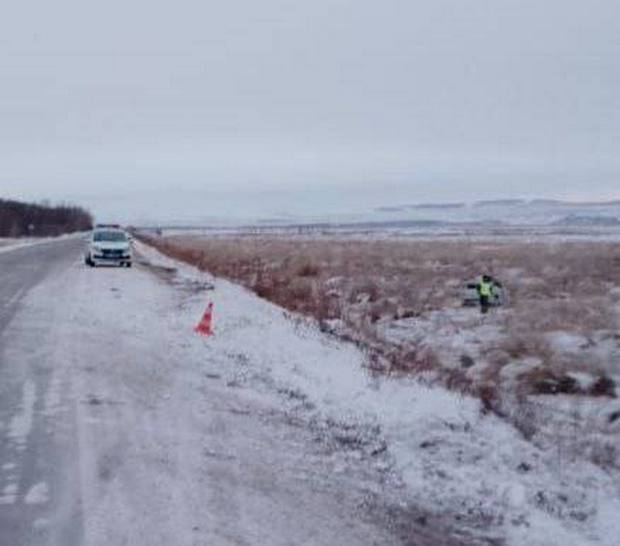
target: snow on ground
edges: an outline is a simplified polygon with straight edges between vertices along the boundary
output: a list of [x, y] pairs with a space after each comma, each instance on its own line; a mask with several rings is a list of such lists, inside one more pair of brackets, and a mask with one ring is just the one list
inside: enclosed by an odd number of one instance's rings
[[[180, 330], [198, 319], [209, 298], [215, 305], [215, 337], [192, 341], [192, 350], [208, 361], [223, 355], [234, 355], [226, 380], [239, 388], [275, 392], [289, 399], [291, 417], [314, 429], [325, 441], [355, 447], [349, 451], [335, 450], [332, 455], [336, 471], [351, 456], [381, 467], [400, 492], [403, 509], [422, 509], [430, 520], [487, 538], [505, 539], [508, 544], [538, 546], [600, 544], [614, 546], [620, 533], [620, 485], [617, 472], [603, 469], [563, 452], [526, 441], [514, 428], [495, 416], [482, 414], [479, 401], [437, 388], [430, 388], [410, 379], [371, 378], [363, 369], [364, 355], [356, 348], [319, 332], [313, 322], [294, 316], [227, 281], [212, 278], [188, 266], [173, 261], [140, 243], [136, 243], [139, 252], [179, 289], [194, 287], [194, 293], [186, 299], [175, 320]], [[199, 290], [211, 282], [216, 286], [214, 291]]]
[[[485, 342], [501, 340], [504, 335], [502, 327], [489, 317], [481, 317], [477, 310], [462, 307], [456, 308], [449, 308], [429, 312], [424, 316], [395, 320], [391, 319], [380, 324], [378, 332], [381, 338], [390, 343], [397, 343], [409, 342], [418, 347], [428, 347], [434, 350], [443, 366], [454, 368], [462, 368], [462, 357], [466, 354], [475, 364], [481, 360], [481, 353], [485, 348]], [[493, 314], [502, 314], [502, 309], [494, 309]]]
[[57, 241], [84, 236], [82, 233], [75, 233], [58, 236], [59, 237], [32, 237], [10, 238], [6, 238], [0, 237], [0, 253], [12, 251], [20, 248]]
[[38, 242], [38, 238], [0, 238], [0, 252], [6, 252], [17, 249], [22, 247], [29, 246]]
[[[228, 352], [225, 347], [215, 347], [192, 331], [204, 303], [206, 285], [199, 279], [179, 282], [164, 269], [137, 267], [133, 269], [85, 268], [76, 242], [69, 262], [50, 269], [49, 275], [22, 298], [19, 309], [1, 334], [3, 392], [15, 394], [0, 415], [0, 433], [3, 449], [0, 470], [0, 515], [2, 519], [2, 543], [102, 546], [125, 544], [165, 546], [261, 544], [271, 546], [345, 544], [361, 546], [406, 543], [400, 536], [414, 537], [418, 545], [458, 546], [443, 529], [422, 529], [413, 535], [405, 520], [396, 526], [385, 499], [385, 473], [355, 457], [348, 459], [339, 456], [350, 432], [343, 428], [335, 449], [321, 437], [321, 424], [309, 428], [293, 411], [300, 400], [297, 392], [281, 391], [247, 340], [242, 340]], [[263, 315], [253, 316], [251, 307], [248, 315], [230, 317], [229, 328], [260, 325]], [[354, 444], [349, 453], [363, 453]]]

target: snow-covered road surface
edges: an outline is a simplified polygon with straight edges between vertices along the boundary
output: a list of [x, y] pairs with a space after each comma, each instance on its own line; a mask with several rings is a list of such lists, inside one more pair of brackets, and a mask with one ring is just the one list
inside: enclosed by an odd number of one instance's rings
[[[282, 341], [256, 338], [256, 321], [264, 320], [260, 308], [276, 309], [257, 300], [245, 315], [218, 307], [219, 288], [213, 295], [222, 321], [216, 322], [217, 336], [206, 341], [191, 331], [209, 292], [207, 284], [174, 276], [164, 269], [143, 266], [133, 269], [88, 269], [82, 265], [82, 241], [72, 240], [4, 253], [0, 258], [0, 291], [0, 545], [16, 545], [286, 545], [463, 544], [439, 529], [430, 529], [423, 520], [399, 513], [382, 443], [371, 430], [366, 439], [352, 430], [340, 429], [341, 439], [322, 433], [322, 422], [305, 420], [311, 404], [301, 392], [286, 389], [269, 371], [271, 351], [294, 359], [336, 358], [341, 351], [337, 344], [324, 344], [290, 322], [280, 313], [275, 325], [265, 325], [265, 334], [284, 328]], [[291, 334], [299, 338], [299, 347], [290, 346]]]
[[[362, 369], [363, 356], [357, 348], [321, 333], [311, 321], [290, 315], [241, 288], [167, 259], [138, 243], [141, 257], [136, 269], [89, 269], [82, 265], [82, 242], [70, 239], [0, 254], [0, 544], [15, 545], [308, 545], [411, 545], [502, 544], [535, 546], [617, 544], [620, 489], [616, 475], [562, 453], [540, 450], [495, 416], [482, 415], [478, 401], [404, 379], [372, 378]], [[209, 299], [215, 303], [215, 336], [205, 339], [191, 331]]]

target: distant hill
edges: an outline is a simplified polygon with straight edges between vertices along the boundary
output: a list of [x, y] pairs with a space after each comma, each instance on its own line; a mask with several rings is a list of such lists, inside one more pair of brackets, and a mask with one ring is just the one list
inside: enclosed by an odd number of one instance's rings
[[55, 236], [67, 233], [92, 229], [93, 219], [90, 213], [82, 208], [68, 205], [50, 206], [0, 199], [0, 237], [43, 236]]
[[498, 199], [496, 200], [487, 200], [479, 201], [475, 202], [473, 206], [476, 207], [499, 206], [516, 206], [525, 205], [529, 202], [523, 199]]
[[553, 223], [554, 225], [571, 226], [613, 227], [620, 226], [620, 219], [616, 217], [604, 216], [588, 216], [572, 214], [560, 219]]
[[401, 213], [406, 212], [409, 210], [435, 210], [458, 209], [466, 207], [466, 203], [422, 203], [418, 204], [399, 205], [391, 206], [383, 206], [375, 208], [375, 212], [390, 213]]
[[554, 199], [534, 199], [530, 201], [529, 200], [529, 204], [535, 206], [561, 206], [566, 205], [566, 202], [560, 200]]
[[453, 203], [447, 202], [449, 203], [426, 203], [410, 205], [407, 207], [410, 209], [458, 209], [463, 208], [467, 205], [464, 203]]
[[573, 205], [589, 207], [611, 207], [620, 206], [620, 200], [610, 200], [606, 201], [586, 201], [582, 202], [566, 203], [568, 205]]
[[551, 199], [535, 199], [528, 202], [531, 205], [558, 206], [571, 207], [615, 207], [620, 206], [620, 200], [594, 201], [567, 201]]
[[406, 208], [407, 207], [401, 206], [380, 206], [382, 207], [378, 207], [374, 210], [377, 212], [392, 213], [401, 212], [405, 212]]

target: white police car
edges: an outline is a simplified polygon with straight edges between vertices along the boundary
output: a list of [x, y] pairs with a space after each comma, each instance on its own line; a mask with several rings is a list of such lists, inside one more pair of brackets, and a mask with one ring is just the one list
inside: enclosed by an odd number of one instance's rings
[[100, 265], [107, 265], [131, 267], [132, 263], [132, 257], [131, 240], [127, 233], [123, 230], [116, 226], [97, 226], [92, 232], [85, 257], [85, 264], [94, 267]]

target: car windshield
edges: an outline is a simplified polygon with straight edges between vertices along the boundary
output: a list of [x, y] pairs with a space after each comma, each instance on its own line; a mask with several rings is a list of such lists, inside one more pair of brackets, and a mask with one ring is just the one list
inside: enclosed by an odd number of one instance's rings
[[98, 231], [94, 233], [93, 240], [96, 242], [124, 242], [128, 240], [125, 233], [118, 231]]

